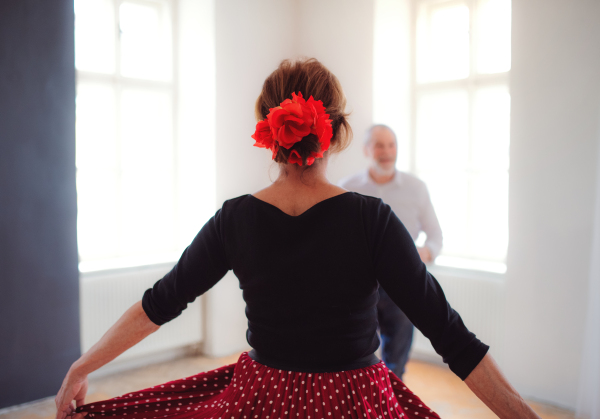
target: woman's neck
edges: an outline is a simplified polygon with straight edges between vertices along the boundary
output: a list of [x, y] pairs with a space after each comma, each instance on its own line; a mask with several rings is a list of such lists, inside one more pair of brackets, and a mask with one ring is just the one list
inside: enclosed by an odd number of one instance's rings
[[253, 196], [277, 207], [281, 210], [289, 215], [296, 216], [304, 212], [314, 205], [324, 200], [348, 191], [329, 182], [326, 176], [326, 161], [320, 160], [315, 166], [305, 170], [305, 168], [290, 164], [280, 167], [280, 174], [276, 181], [268, 187], [253, 194]]
[[306, 190], [317, 189], [331, 184], [326, 176], [327, 160], [320, 160], [322, 161], [315, 162], [313, 166], [307, 167], [301, 167], [295, 164], [288, 164], [280, 166], [280, 172], [278, 177], [274, 183], [275, 185], [295, 190]]

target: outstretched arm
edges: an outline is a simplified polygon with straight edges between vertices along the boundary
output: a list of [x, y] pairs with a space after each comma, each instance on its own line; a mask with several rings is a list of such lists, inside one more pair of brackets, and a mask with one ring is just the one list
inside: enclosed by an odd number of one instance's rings
[[55, 399], [57, 410], [56, 419], [65, 419], [65, 417], [74, 415], [75, 407], [72, 402], [75, 400], [77, 407], [84, 405], [84, 398], [87, 391], [87, 375], [103, 366], [161, 327], [152, 322], [143, 310], [141, 300], [127, 310], [121, 317], [90, 350], [81, 356], [70, 368]]
[[368, 226], [367, 236], [371, 241], [372, 256], [378, 281], [395, 303], [401, 308], [411, 321], [431, 342], [437, 353], [441, 355], [452, 371], [463, 380], [476, 395], [494, 412], [502, 419], [540, 419], [508, 382], [501, 372], [491, 356], [487, 353], [488, 347], [476, 338], [466, 327], [457, 312], [453, 310], [446, 299], [441, 286], [433, 276], [428, 273], [415, 248], [412, 238], [400, 221], [387, 205], [379, 203]]
[[492, 356], [488, 353], [473, 370], [464, 381], [477, 397], [482, 401], [501, 419], [541, 419], [526, 403], [516, 390], [511, 385], [501, 371]]

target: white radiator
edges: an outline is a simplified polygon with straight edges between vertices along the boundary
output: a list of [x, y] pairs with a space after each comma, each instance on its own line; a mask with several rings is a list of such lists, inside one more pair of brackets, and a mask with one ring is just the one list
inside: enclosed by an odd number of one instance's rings
[[[439, 267], [433, 267], [430, 271], [440, 283], [448, 300], [453, 308], [460, 314], [466, 326], [482, 341], [490, 346], [490, 352], [501, 364], [503, 351], [504, 287], [503, 275], [483, 272], [472, 272], [446, 269]], [[441, 357], [435, 353], [428, 339], [415, 329], [412, 351], [412, 356], [419, 358], [432, 359], [441, 362]]]
[[[80, 313], [81, 347], [82, 353], [90, 349], [130, 306], [141, 299], [145, 290], [149, 288], [172, 268], [173, 263], [142, 267], [93, 272], [85, 272], [80, 274]], [[142, 358], [199, 343], [203, 338], [201, 302], [199, 298], [191, 305], [176, 319], [164, 325], [157, 331], [107, 365], [108, 369], [117, 364], [137, 358]]]

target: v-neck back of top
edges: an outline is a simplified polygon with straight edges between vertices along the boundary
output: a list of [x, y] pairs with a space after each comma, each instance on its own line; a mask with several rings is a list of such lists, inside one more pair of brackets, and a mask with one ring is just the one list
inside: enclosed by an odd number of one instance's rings
[[[353, 192], [345, 192], [340, 194], [330, 197], [318, 202], [307, 209], [301, 213], [297, 215], [292, 215], [287, 213], [280, 208], [275, 205], [256, 197], [256, 196], [249, 194], [245, 195], [252, 198], [264, 204], [268, 207], [270, 207], [286, 216], [294, 218], [301, 217], [305, 214], [315, 209], [315, 211], [324, 206], [331, 205], [333, 200], [334, 202], [338, 198]], [[332, 203], [335, 204], [335, 202]]]

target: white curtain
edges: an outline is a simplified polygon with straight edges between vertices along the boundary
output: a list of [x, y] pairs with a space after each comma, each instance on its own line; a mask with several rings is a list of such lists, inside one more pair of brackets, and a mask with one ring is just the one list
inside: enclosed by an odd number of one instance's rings
[[598, 157], [597, 162], [598, 166], [595, 196], [596, 196], [593, 229], [588, 299], [588, 307], [586, 320], [580, 384], [577, 408], [578, 417], [589, 419], [600, 419], [600, 126], [599, 124], [598, 141]]

